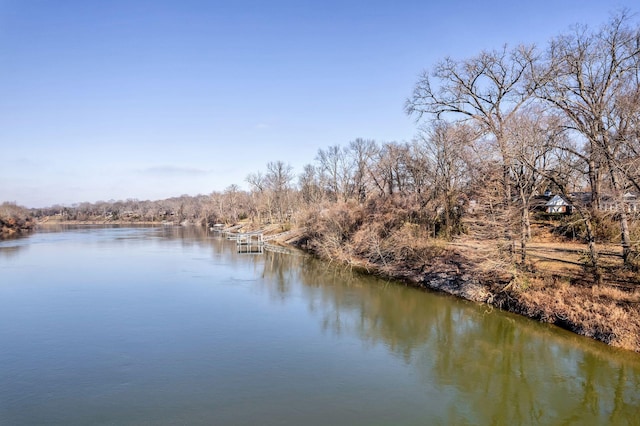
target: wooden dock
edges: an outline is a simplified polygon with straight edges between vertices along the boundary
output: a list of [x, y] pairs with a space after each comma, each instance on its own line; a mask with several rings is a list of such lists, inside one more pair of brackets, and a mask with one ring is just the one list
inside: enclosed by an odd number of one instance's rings
[[265, 243], [264, 245], [263, 243], [263, 249], [266, 251], [285, 254], [292, 254], [292, 250], [286, 247], [281, 246], [272, 244]]
[[253, 243], [255, 244], [237, 242], [236, 246], [238, 253], [247, 254], [263, 254], [265, 247], [264, 243]]
[[221, 224], [216, 224], [210, 228], [213, 231], [221, 233], [223, 235], [234, 232], [234, 231], [238, 230], [244, 226], [244, 224], [240, 224], [227, 227], [223, 227], [225, 226]]
[[247, 254], [260, 254], [266, 251], [288, 254], [292, 254], [292, 250], [282, 246], [268, 243], [269, 241], [282, 240], [294, 236], [300, 232], [300, 229], [286, 231], [274, 234], [265, 235], [265, 229], [256, 231], [246, 232], [239, 232], [244, 225], [240, 224], [224, 228], [220, 225], [216, 225], [214, 230], [219, 233], [228, 240], [236, 242], [237, 252]]
[[264, 241], [269, 241], [282, 238], [283, 237], [290, 235], [294, 232], [292, 231], [287, 231], [283, 232], [276, 234], [269, 235], [264, 237]]
[[256, 232], [236, 233], [228, 233], [226, 236], [227, 239], [236, 241], [237, 251], [239, 253], [263, 253], [263, 248], [264, 244], [263, 237], [263, 233], [260, 231], [254, 231]]

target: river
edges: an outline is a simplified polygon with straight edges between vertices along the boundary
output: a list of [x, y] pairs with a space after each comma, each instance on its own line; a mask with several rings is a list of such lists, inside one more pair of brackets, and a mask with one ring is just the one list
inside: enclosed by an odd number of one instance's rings
[[128, 228], [124, 227], [45, 228], [27, 237], [0, 242], [0, 425], [285, 425], [564, 424], [640, 424], [640, 356], [549, 326], [484, 306], [355, 273], [300, 254], [238, 254], [234, 243], [195, 227]]

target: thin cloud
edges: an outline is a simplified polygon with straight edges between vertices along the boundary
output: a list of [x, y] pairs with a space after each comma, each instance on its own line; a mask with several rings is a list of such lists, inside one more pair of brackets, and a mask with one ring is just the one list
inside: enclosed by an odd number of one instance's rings
[[150, 176], [163, 177], [175, 177], [186, 176], [184, 177], [203, 176], [209, 174], [211, 170], [208, 170], [190, 167], [183, 167], [177, 166], [163, 165], [161, 166], [155, 166], [146, 168], [138, 171], [141, 174]]

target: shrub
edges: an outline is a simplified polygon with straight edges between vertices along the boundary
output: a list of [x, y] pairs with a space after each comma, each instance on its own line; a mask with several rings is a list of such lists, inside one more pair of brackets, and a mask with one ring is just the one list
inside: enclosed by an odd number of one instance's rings
[[384, 199], [374, 199], [363, 205], [352, 203], [339, 203], [326, 208], [309, 212], [306, 221], [309, 247], [324, 258], [351, 263], [358, 259], [371, 263], [387, 266], [388, 263], [424, 263], [441, 253], [444, 245], [429, 237], [430, 231], [420, 222], [421, 217], [417, 209], [407, 204], [405, 200], [397, 200], [390, 197]]

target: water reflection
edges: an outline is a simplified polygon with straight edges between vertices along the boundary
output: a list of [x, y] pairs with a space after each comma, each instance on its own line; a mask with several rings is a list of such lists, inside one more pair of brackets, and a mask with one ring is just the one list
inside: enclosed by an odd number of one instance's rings
[[304, 256], [265, 252], [263, 256], [248, 256], [235, 253], [233, 244], [194, 229], [167, 230], [165, 235], [213, 246], [213, 253], [223, 253], [230, 262], [250, 262], [257, 268], [262, 267], [262, 277], [272, 300], [286, 301], [290, 298], [302, 296], [310, 313], [316, 316], [322, 329], [335, 335], [354, 334], [369, 345], [381, 344], [410, 366], [426, 387], [434, 386], [441, 392], [451, 395], [449, 405], [442, 408], [442, 420], [450, 424], [537, 424], [544, 423], [567, 424], [622, 424], [635, 422], [640, 400], [640, 361], [636, 354], [618, 350], [553, 327], [444, 295], [428, 293], [360, 274]]
[[[206, 393], [189, 394], [188, 380], [174, 372], [184, 369], [195, 377], [203, 377], [200, 389], [213, 388], [210, 406], [231, 407], [230, 401], [244, 407], [248, 390], [237, 376], [250, 371], [263, 378], [272, 374], [276, 382], [259, 384], [270, 391], [254, 395], [252, 409], [277, 414], [268, 397], [274, 387], [281, 392], [283, 404], [304, 399], [301, 395], [314, 395], [308, 407], [296, 406], [296, 414], [312, 423], [306, 413], [318, 412], [320, 378], [310, 375], [316, 365], [301, 366], [278, 350], [298, 351], [304, 336], [290, 342], [281, 339], [270, 346], [269, 320], [281, 314], [284, 320], [272, 324], [296, 329], [296, 323], [309, 320], [311, 328], [332, 339], [312, 339], [313, 345], [350, 341], [383, 353], [383, 362], [401, 364], [418, 384], [413, 395], [402, 394], [384, 373], [385, 365], [361, 365], [367, 357], [367, 351], [355, 352], [356, 364], [349, 364], [344, 353], [344, 369], [365, 371], [353, 385], [341, 377], [323, 384], [322, 398], [353, 398], [354, 404], [393, 413], [399, 401], [391, 399], [397, 394], [415, 399], [406, 404], [413, 407], [412, 424], [634, 424], [640, 404], [640, 356], [617, 350], [558, 329], [447, 296], [424, 292], [372, 277], [362, 275], [301, 255], [290, 255], [267, 252], [261, 255], [238, 254], [234, 243], [199, 227], [105, 228], [52, 229], [30, 243], [65, 241], [84, 247], [88, 244], [111, 251], [139, 246], [153, 255], [148, 259], [134, 249], [125, 251], [131, 256], [140, 256], [123, 265], [146, 264], [155, 269], [138, 271], [139, 277], [151, 275], [165, 286], [158, 288], [153, 282], [126, 298], [110, 286], [104, 294], [118, 301], [108, 308], [123, 311], [109, 322], [131, 315], [141, 323], [150, 315], [160, 321], [165, 314], [152, 308], [151, 299], [158, 298], [167, 308], [167, 323], [147, 323], [144, 335], [119, 336], [120, 330], [113, 331], [116, 340], [125, 339], [132, 346], [162, 328], [176, 329], [186, 345], [169, 348], [184, 352], [190, 363], [170, 364], [172, 368], [157, 368], [165, 374], [176, 374], [185, 390], [186, 408], [195, 399], [211, 396]], [[176, 257], [176, 268], [199, 268], [203, 270], [222, 270], [233, 278], [222, 293], [208, 293], [215, 281], [189, 286], [190, 294], [198, 294], [197, 300], [185, 298], [178, 307], [169, 302], [186, 295], [172, 289], [185, 285], [186, 275], [177, 275], [177, 281], [161, 281], [165, 272], [155, 256], [159, 251], [165, 263]], [[266, 305], [278, 308], [293, 307], [291, 316], [285, 316], [282, 309], [260, 311], [261, 316], [243, 318], [243, 307], [215, 301], [248, 302], [254, 299], [235, 299], [235, 291], [241, 281], [253, 295], [266, 296]], [[0, 246], [0, 256], [10, 257], [6, 263], [11, 264], [26, 250], [28, 239], [20, 246]], [[342, 353], [332, 355], [330, 347], [309, 349], [318, 363], [328, 355], [342, 361]], [[223, 356], [229, 353], [242, 361], [242, 369], [217, 371], [218, 365], [236, 365]], [[388, 396], [389, 406], [366, 393], [370, 387], [381, 387]], [[278, 364], [267, 369], [247, 361], [255, 353], [258, 361], [271, 358]], [[227, 388], [216, 390], [217, 381], [227, 377], [240, 396], [234, 396]], [[184, 330], [170, 315], [174, 310], [193, 323]], [[78, 286], [64, 298], [92, 295], [88, 287]], [[298, 370], [302, 376], [293, 376], [291, 389], [284, 390], [284, 373]], [[181, 252], [198, 258], [198, 266], [179, 260]], [[203, 316], [182, 315], [185, 308], [190, 312], [199, 307], [207, 314]], [[132, 298], [148, 304], [125, 310]], [[225, 424], [237, 424], [239, 413], [233, 412]], [[107, 371], [96, 383], [107, 381], [113, 374]], [[329, 414], [315, 423], [331, 423]], [[234, 323], [223, 323], [230, 313], [234, 316]], [[367, 423], [394, 423], [374, 418]], [[263, 310], [263, 296], [254, 308]], [[156, 374], [144, 378], [156, 384]], [[5, 327], [7, 334], [13, 336], [13, 327]], [[375, 381], [378, 374], [390, 382]], [[134, 281], [122, 286], [135, 289]], [[76, 327], [75, 319], [69, 319], [70, 327]], [[308, 384], [299, 377], [315, 379]], [[37, 312], [48, 307], [43, 301]], [[289, 330], [276, 330], [276, 337]], [[154, 363], [145, 361], [140, 370]], [[201, 349], [190, 353], [190, 345]], [[217, 314], [220, 320], [207, 323]], [[331, 367], [343, 374], [339, 365]], [[159, 295], [148, 294], [150, 287]], [[151, 391], [142, 387], [141, 395]], [[162, 388], [172, 399], [177, 397]], [[7, 396], [14, 390], [6, 387]]]
[[21, 251], [28, 248], [28, 234], [17, 234], [4, 238], [0, 237], [0, 257], [10, 258], [14, 257]]
[[637, 409], [640, 405], [640, 361], [637, 354], [621, 351], [547, 325], [537, 323], [506, 313], [446, 296], [427, 293], [352, 273], [347, 270], [329, 266], [310, 258], [266, 253], [263, 276], [267, 277], [272, 290], [285, 300], [298, 283], [302, 283], [309, 310], [319, 318], [321, 327], [336, 334], [356, 333], [362, 341], [386, 346], [388, 350], [411, 366], [426, 386], [436, 386], [440, 392], [453, 395], [450, 405], [443, 409], [447, 423], [500, 424], [605, 424], [631, 424], [636, 421]]
[[0, 245], [0, 257], [4, 257], [8, 259], [17, 256], [19, 252], [27, 247], [26, 245]]

